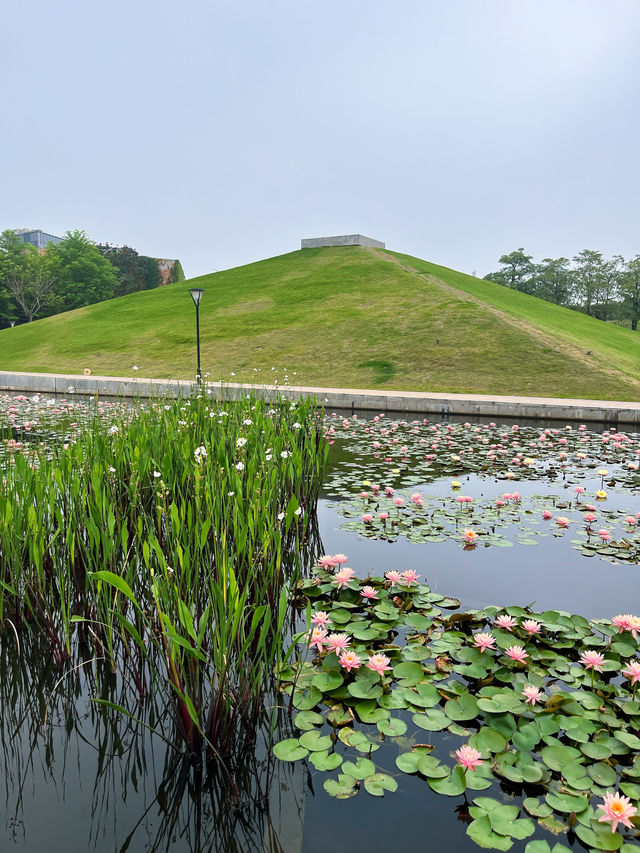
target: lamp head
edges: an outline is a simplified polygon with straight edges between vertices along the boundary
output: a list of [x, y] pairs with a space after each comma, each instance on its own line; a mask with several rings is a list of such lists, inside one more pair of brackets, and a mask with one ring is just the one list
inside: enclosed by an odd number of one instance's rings
[[198, 306], [204, 292], [204, 289], [198, 288], [190, 288], [190, 293], [192, 298], [195, 305]]

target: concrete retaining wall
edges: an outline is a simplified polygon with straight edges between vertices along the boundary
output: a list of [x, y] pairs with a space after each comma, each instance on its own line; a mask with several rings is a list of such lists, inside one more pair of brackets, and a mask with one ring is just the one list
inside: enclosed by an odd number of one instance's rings
[[[529, 418], [551, 420], [640, 425], [640, 403], [589, 400], [476, 395], [460, 395], [439, 393], [405, 392], [289, 386], [257, 386], [238, 384], [207, 383], [203, 386], [214, 399], [232, 400], [244, 396], [252, 391], [269, 399], [277, 399], [280, 394], [292, 399], [313, 395], [330, 410], [334, 408], [369, 411], [466, 416], [470, 419], [481, 416], [495, 418]], [[71, 393], [126, 398], [173, 397], [191, 395], [195, 387], [193, 382], [179, 380], [10, 372], [0, 372], [0, 391], [31, 394], [67, 395]]]
[[301, 239], [301, 249], [311, 248], [328, 247], [361, 246], [385, 249], [385, 243], [358, 234], [327, 237]]

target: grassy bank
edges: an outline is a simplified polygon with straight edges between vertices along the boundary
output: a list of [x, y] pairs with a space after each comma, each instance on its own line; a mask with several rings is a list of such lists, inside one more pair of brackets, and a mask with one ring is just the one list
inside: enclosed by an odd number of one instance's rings
[[640, 354], [635, 333], [475, 278], [404, 255], [356, 247], [299, 251], [148, 292], [142, 292], [0, 332], [0, 364], [10, 370], [80, 373], [87, 367], [95, 374], [132, 376], [136, 364], [139, 376], [191, 378], [195, 370], [195, 318], [187, 287], [195, 284], [207, 289], [200, 307], [203, 370], [214, 380], [285, 381], [305, 385], [636, 400], [640, 393]]

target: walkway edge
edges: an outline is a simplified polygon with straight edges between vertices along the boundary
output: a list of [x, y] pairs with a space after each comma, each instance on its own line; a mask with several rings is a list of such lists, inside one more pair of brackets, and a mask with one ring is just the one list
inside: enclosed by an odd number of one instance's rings
[[[215, 399], [232, 400], [252, 392], [275, 400], [280, 394], [290, 399], [314, 396], [329, 409], [364, 410], [386, 412], [434, 414], [445, 416], [455, 414], [473, 418], [477, 416], [601, 422], [612, 424], [640, 424], [640, 403], [630, 402], [508, 396], [471, 395], [439, 393], [269, 385], [263, 386], [244, 384], [208, 382], [202, 386]], [[13, 393], [66, 395], [73, 393], [134, 399], [140, 398], [189, 396], [194, 391], [194, 383], [184, 380], [177, 380], [0, 371], [0, 390]]]

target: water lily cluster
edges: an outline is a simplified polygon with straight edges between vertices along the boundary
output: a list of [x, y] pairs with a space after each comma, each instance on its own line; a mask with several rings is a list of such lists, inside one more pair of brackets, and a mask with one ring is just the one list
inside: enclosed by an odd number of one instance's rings
[[[309, 629], [296, 638], [298, 657], [280, 668], [282, 690], [295, 713], [293, 724], [298, 731], [274, 746], [275, 755], [284, 760], [306, 760], [324, 777], [323, 786], [332, 797], [349, 798], [363, 788], [374, 797], [397, 790], [405, 773], [422, 780], [436, 794], [464, 798], [468, 835], [482, 847], [503, 850], [540, 832], [574, 833], [588, 850], [617, 850], [638, 840], [637, 814], [640, 791], [640, 708], [636, 694], [640, 680], [639, 636], [640, 616], [622, 613], [592, 621], [561, 611], [536, 612], [517, 606], [454, 613], [458, 602], [433, 592], [412, 569], [359, 580], [342, 554], [323, 558], [313, 577], [297, 584], [297, 605], [309, 615]], [[384, 746], [383, 755], [395, 746], [395, 766], [376, 762], [376, 752]], [[551, 850], [542, 839], [530, 851]]]
[[395, 486], [398, 481], [424, 483], [445, 475], [457, 478], [469, 472], [495, 476], [506, 481], [541, 479], [557, 480], [569, 466], [584, 476], [591, 476], [598, 470], [609, 468], [600, 478], [600, 491], [605, 492], [609, 474], [615, 477], [615, 486], [633, 488], [640, 484], [640, 435], [611, 429], [599, 433], [588, 429], [584, 423], [578, 426], [568, 425], [563, 429], [513, 425], [432, 423], [427, 419], [408, 421], [392, 420], [382, 414], [368, 421], [354, 416], [346, 420], [332, 414], [325, 419], [325, 434], [330, 442], [338, 440], [354, 461], [337, 469], [327, 482], [338, 494], [353, 493], [363, 479]]

